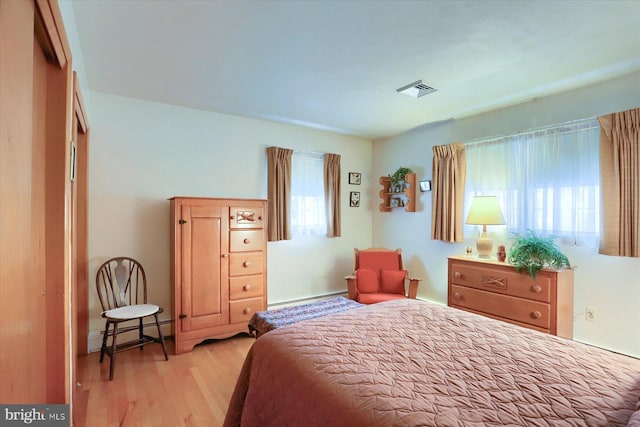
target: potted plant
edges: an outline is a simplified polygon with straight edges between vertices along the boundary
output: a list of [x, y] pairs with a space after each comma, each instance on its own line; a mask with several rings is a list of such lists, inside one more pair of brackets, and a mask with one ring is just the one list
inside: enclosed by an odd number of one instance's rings
[[395, 171], [393, 175], [390, 176], [392, 185], [394, 188], [400, 185], [401, 181], [404, 181], [406, 174], [414, 172], [409, 168], [405, 167], [400, 167], [399, 169]]
[[518, 236], [509, 251], [509, 263], [515, 266], [519, 272], [524, 270], [534, 279], [541, 270], [546, 266], [555, 268], [570, 267], [569, 259], [562, 253], [552, 237], [538, 237], [532, 230], [528, 230], [528, 236]]

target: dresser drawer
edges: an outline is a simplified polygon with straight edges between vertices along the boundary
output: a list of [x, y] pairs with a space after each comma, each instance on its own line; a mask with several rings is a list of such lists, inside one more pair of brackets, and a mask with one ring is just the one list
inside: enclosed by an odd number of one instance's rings
[[264, 261], [264, 256], [263, 252], [248, 252], [244, 253], [233, 253], [229, 255], [229, 276], [235, 276], [261, 274], [263, 273]]
[[254, 313], [263, 310], [263, 298], [259, 297], [260, 298], [254, 298], [229, 302], [230, 319], [230, 323], [248, 322]]
[[491, 270], [459, 262], [452, 262], [450, 266], [449, 277], [450, 283], [497, 293], [535, 300], [543, 302], [551, 302], [551, 279], [547, 272], [540, 272], [537, 276], [535, 280], [528, 275], [519, 273], [500, 268], [495, 268]]
[[229, 280], [229, 294], [231, 300], [235, 300], [261, 296], [263, 295], [263, 289], [264, 277], [262, 273], [258, 275], [231, 277]]
[[507, 319], [499, 316], [464, 308], [465, 311], [472, 312], [481, 315], [485, 317], [491, 318], [505, 322], [523, 327], [545, 333], [551, 333], [550, 329], [538, 327], [534, 325], [516, 321], [512, 319]]
[[256, 251], [263, 250], [265, 242], [263, 230], [259, 229], [257, 230], [234, 230], [230, 231], [230, 238], [229, 243], [231, 252]]
[[230, 209], [230, 215], [229, 228], [263, 228], [265, 223], [264, 218], [264, 211], [262, 207], [253, 207], [231, 206]]
[[456, 285], [451, 285], [449, 299], [450, 305], [468, 309], [501, 317], [533, 325], [546, 329], [551, 329], [550, 309], [550, 305], [545, 303], [480, 290]]

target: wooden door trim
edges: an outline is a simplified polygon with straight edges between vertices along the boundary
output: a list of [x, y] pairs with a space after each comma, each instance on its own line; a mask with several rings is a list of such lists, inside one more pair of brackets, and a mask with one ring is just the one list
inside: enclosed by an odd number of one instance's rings
[[71, 239], [70, 221], [71, 185], [69, 178], [73, 104], [71, 54], [57, 0], [35, 0], [36, 7], [34, 32], [43, 54], [50, 65], [46, 71], [46, 113], [45, 134], [46, 139], [45, 184], [46, 192], [44, 216], [45, 220], [46, 298], [46, 323], [47, 377], [46, 384], [48, 403], [71, 403], [73, 391], [71, 383], [72, 331], [70, 327], [71, 306], [71, 276], [70, 267], [71, 255], [69, 246]]
[[88, 163], [89, 135], [88, 122], [86, 118], [86, 111], [82, 99], [82, 95], [78, 80], [77, 73], [74, 72], [74, 113], [77, 129], [76, 148], [76, 246], [76, 269], [75, 274], [77, 282], [76, 306], [72, 310], [76, 314], [77, 342], [76, 355], [84, 355], [88, 353], [88, 309], [89, 280], [88, 275]]
[[76, 115], [78, 119], [79, 131], [86, 134], [89, 127], [86, 113], [86, 109], [83, 100], [82, 94], [80, 89], [79, 80], [75, 71], [73, 73], [74, 95], [74, 110]]
[[0, 375], [2, 382], [0, 389], [0, 401], [5, 404], [34, 403], [46, 403], [46, 356], [42, 350], [42, 343], [46, 340], [44, 300], [41, 296], [45, 274], [44, 250], [41, 244], [44, 240], [44, 220], [42, 214], [44, 203], [44, 192], [41, 186], [34, 186], [33, 181], [43, 179], [44, 154], [35, 140], [33, 121], [38, 116], [40, 104], [34, 106], [34, 52], [38, 47], [32, 30], [35, 8], [32, 1], [0, 1], [0, 61], [2, 68], [0, 75], [0, 201], [2, 212], [0, 219], [0, 284], [0, 352]]
[[[39, 18], [43, 27], [41, 34], [36, 27], [36, 34], [45, 54], [49, 60], [55, 62], [60, 68], [64, 68], [67, 62], [71, 61], [71, 51], [64, 27], [61, 12], [58, 5], [57, 0], [35, 0]], [[39, 36], [45, 36], [45, 39]]]

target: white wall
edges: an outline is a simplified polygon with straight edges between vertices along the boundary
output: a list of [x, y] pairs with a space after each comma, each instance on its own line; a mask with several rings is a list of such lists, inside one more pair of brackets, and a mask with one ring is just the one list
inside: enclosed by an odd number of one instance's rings
[[[269, 145], [342, 153], [343, 187], [343, 237], [338, 239], [313, 238], [268, 244], [269, 304], [344, 290], [343, 275], [351, 269], [352, 248], [373, 246], [402, 247], [411, 273], [423, 278], [419, 293], [420, 297], [446, 303], [446, 255], [461, 254], [473, 239], [461, 244], [448, 244], [430, 240], [431, 193], [420, 193], [416, 213], [378, 213], [378, 176], [391, 173], [401, 166], [411, 166], [419, 179], [431, 177], [432, 146], [521, 130], [638, 107], [640, 97], [640, 73], [608, 82], [472, 117], [427, 125], [373, 145], [366, 141], [297, 128], [89, 92], [71, 1], [61, 0], [60, 5], [87, 109], [91, 128], [89, 217], [90, 285], [100, 262], [110, 256], [127, 253], [145, 262], [154, 289], [150, 297], [169, 308], [169, 223], [167, 198], [176, 195], [266, 198], [264, 148]], [[584, 248], [563, 247], [572, 262], [578, 266], [575, 276], [575, 339], [640, 357], [640, 260], [602, 256]], [[90, 292], [91, 330], [94, 334], [103, 327], [94, 293]], [[582, 313], [586, 304], [598, 308], [599, 322], [586, 322]], [[348, 191], [361, 191], [361, 208], [348, 208]], [[348, 171], [363, 172], [362, 186], [346, 185]]]
[[[353, 247], [370, 247], [372, 223], [368, 182], [372, 161], [372, 142], [320, 131], [155, 103], [93, 92], [91, 96], [89, 179], [89, 259], [90, 283], [93, 289], [96, 268], [108, 257], [126, 255], [139, 259], [144, 265], [150, 284], [150, 299], [165, 308], [164, 318], [170, 318], [170, 256], [169, 249], [170, 227], [168, 198], [175, 196], [202, 196], [232, 198], [266, 198], [266, 147], [274, 145], [300, 150], [324, 151], [341, 154], [342, 184], [342, 238], [304, 238], [268, 244], [268, 303], [274, 303], [346, 290], [344, 275], [351, 273]], [[99, 303], [93, 290], [90, 294], [90, 330], [94, 333], [102, 328]], [[348, 192], [362, 191], [361, 208], [349, 208]], [[348, 171], [362, 172], [363, 186], [348, 185]]]
[[72, 0], [60, 0], [58, 3], [64, 24], [65, 30], [72, 54], [72, 68], [77, 74], [80, 88], [87, 111], [87, 117], [91, 116], [89, 109], [88, 101], [89, 89], [85, 67], [81, 47], [80, 41], [77, 34], [77, 27], [74, 13]]
[[[432, 146], [496, 135], [502, 135], [536, 127], [626, 110], [640, 106], [640, 72], [616, 80], [554, 95], [515, 106], [458, 120], [451, 120], [423, 126], [389, 139], [374, 142], [372, 174], [379, 175], [391, 174], [400, 166], [412, 167], [418, 179], [431, 179]], [[574, 338], [580, 341], [640, 357], [640, 259], [602, 256], [591, 250], [575, 247], [561, 247], [572, 263], [578, 266], [575, 272], [574, 309], [575, 313]], [[424, 279], [419, 289], [419, 297], [445, 303], [447, 296], [447, 256], [464, 253], [466, 247], [474, 244], [474, 239], [468, 239], [465, 243], [451, 244], [430, 240], [431, 210], [431, 192], [419, 193], [417, 213], [396, 212], [388, 213], [375, 212], [373, 216], [374, 233], [373, 246], [402, 247], [408, 266], [413, 274]], [[583, 313], [587, 305], [597, 308], [598, 322], [587, 322]], [[416, 102], [429, 102], [428, 96]], [[370, 193], [372, 198], [377, 192], [377, 188]]]

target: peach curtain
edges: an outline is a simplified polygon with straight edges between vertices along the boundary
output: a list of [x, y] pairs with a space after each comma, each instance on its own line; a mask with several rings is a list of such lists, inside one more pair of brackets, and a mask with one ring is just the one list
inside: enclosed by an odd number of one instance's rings
[[341, 155], [326, 153], [324, 156], [324, 185], [327, 232], [327, 237], [341, 237], [341, 222], [340, 199], [340, 190], [341, 172], [340, 163]]
[[432, 216], [431, 239], [449, 242], [463, 242], [463, 218], [464, 188], [466, 173], [465, 150], [463, 143], [456, 143], [447, 145], [433, 147], [432, 186]]
[[602, 216], [602, 232], [599, 253], [618, 256], [640, 257], [640, 107], [622, 112], [602, 116], [598, 118], [601, 127], [600, 136], [600, 161]]
[[292, 235], [291, 231], [290, 214], [291, 184], [292, 160], [293, 150], [277, 147], [267, 147], [268, 174], [268, 241], [290, 240]]

